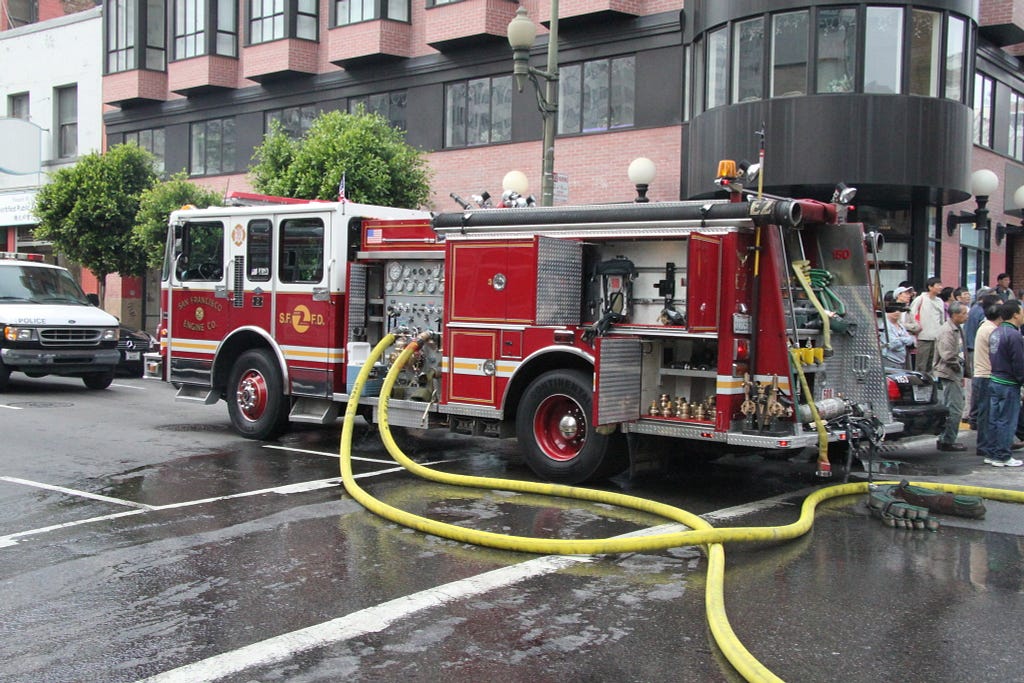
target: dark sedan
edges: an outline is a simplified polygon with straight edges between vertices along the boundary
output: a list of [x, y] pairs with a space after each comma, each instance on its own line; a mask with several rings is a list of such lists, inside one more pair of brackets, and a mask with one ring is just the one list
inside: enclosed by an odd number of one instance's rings
[[116, 368], [116, 374], [131, 377], [142, 377], [144, 369], [144, 361], [143, 354], [156, 347], [153, 338], [145, 332], [137, 330], [121, 325], [117, 347], [120, 354], [120, 359]]
[[903, 431], [887, 436], [889, 440], [929, 434], [933, 435], [941, 432], [949, 410], [939, 402], [938, 384], [935, 380], [921, 372], [890, 368], [886, 368], [887, 389], [893, 419], [904, 424]]

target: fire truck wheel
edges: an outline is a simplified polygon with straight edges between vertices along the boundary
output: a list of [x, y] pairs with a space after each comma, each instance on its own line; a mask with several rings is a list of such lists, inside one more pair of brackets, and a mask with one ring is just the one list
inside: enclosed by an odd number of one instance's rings
[[102, 390], [108, 388], [114, 380], [114, 371], [95, 373], [86, 374], [82, 377], [84, 385], [89, 389], [94, 390]]
[[592, 379], [588, 374], [574, 370], [559, 370], [543, 374], [533, 381], [525, 391], [516, 416], [516, 435], [527, 465], [539, 476], [549, 481], [568, 484], [575, 484], [611, 475], [623, 459], [609, 448], [614, 435], [599, 434], [590, 422], [593, 404]]
[[287, 425], [289, 403], [283, 392], [283, 379], [276, 364], [264, 350], [249, 350], [240, 356], [232, 369], [227, 390], [227, 404], [232, 425], [243, 437], [261, 440], [272, 439], [284, 432]]

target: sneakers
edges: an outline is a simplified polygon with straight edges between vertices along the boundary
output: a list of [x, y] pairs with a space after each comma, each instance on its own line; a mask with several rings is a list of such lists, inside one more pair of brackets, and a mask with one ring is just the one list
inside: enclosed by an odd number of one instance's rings
[[985, 458], [983, 462], [995, 467], [1019, 467], [1024, 465], [1024, 461], [1019, 460], [1015, 458], [1011, 457], [1007, 460], [999, 460], [991, 458]]

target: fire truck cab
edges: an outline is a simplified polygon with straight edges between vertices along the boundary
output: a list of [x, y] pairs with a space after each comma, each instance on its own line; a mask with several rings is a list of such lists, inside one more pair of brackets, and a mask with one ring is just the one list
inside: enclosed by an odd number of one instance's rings
[[[180, 384], [178, 399], [211, 403], [226, 399], [232, 424], [241, 435], [262, 439], [278, 436], [289, 421], [327, 423], [336, 419], [370, 347], [386, 334], [434, 333], [437, 343], [420, 350], [401, 374], [389, 404], [388, 423], [399, 428], [443, 427], [458, 433], [518, 438], [526, 463], [543, 479], [576, 483], [641, 466], [649, 452], [671, 450], [681, 457], [738, 452], [785, 454], [845, 437], [842, 416], [868, 413], [889, 432], [899, 430], [889, 411], [862, 225], [841, 222], [842, 207], [813, 201], [751, 197], [737, 190], [728, 200], [542, 208], [485, 209], [436, 214], [347, 203], [310, 203], [177, 211], [172, 215], [163, 278], [163, 328], [160, 357], [152, 356], [146, 372]], [[379, 382], [370, 380], [360, 402], [367, 419], [376, 420]], [[404, 343], [400, 341], [376, 371], [381, 378]]]

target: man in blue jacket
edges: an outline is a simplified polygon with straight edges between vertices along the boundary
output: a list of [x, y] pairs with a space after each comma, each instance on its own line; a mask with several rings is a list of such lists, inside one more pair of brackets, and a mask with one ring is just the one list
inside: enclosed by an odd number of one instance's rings
[[1020, 467], [1024, 462], [1012, 457], [1011, 450], [1021, 405], [1021, 387], [1024, 383], [1024, 338], [1019, 329], [1024, 321], [1024, 314], [1018, 301], [1010, 300], [1000, 306], [1000, 316], [1004, 322], [990, 336], [990, 352], [991, 370], [989, 390], [989, 408], [988, 425], [978, 425], [979, 431], [984, 428], [990, 429], [990, 452], [983, 462], [996, 467]]

